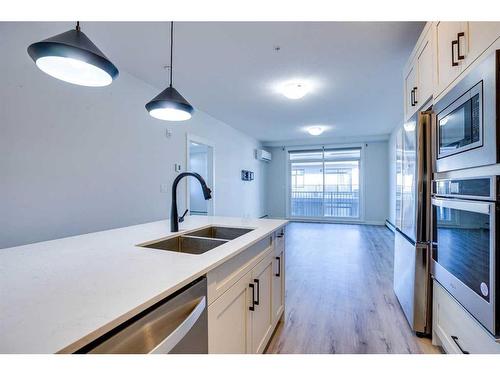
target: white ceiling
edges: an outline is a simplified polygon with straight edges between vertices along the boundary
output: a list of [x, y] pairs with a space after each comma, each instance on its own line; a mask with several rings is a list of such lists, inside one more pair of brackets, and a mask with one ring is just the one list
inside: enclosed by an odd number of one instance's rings
[[[304, 130], [305, 125], [324, 124], [330, 127], [321, 137], [362, 137], [387, 135], [403, 117], [402, 88], [402, 69], [423, 27], [423, 22], [179, 22], [174, 25], [174, 86], [198, 109], [262, 141], [269, 142], [297, 140], [312, 138]], [[167, 72], [163, 67], [169, 63], [169, 24], [154, 22], [81, 22], [82, 30], [119, 68], [162, 90], [167, 86]], [[276, 92], [276, 84], [294, 78], [312, 80], [315, 90], [301, 100], [290, 100]], [[74, 27], [71, 23], [24, 23], [23, 28], [32, 28], [37, 41]], [[281, 46], [277, 53], [273, 46]]]

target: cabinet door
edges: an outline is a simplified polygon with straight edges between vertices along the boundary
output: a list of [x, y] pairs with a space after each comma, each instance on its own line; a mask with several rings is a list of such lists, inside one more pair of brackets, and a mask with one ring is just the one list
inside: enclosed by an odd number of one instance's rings
[[251, 312], [252, 322], [252, 353], [261, 353], [263, 352], [272, 333], [273, 322], [272, 315], [272, 301], [273, 255], [272, 253], [254, 267], [252, 271], [252, 281], [255, 286], [255, 309]]
[[412, 64], [406, 74], [405, 79], [405, 85], [404, 89], [405, 93], [405, 120], [409, 119], [416, 111], [417, 108], [414, 97], [416, 88], [417, 79], [417, 75], [416, 68], [415, 64]]
[[[468, 36], [467, 23], [461, 22], [438, 22], [436, 25], [437, 58], [438, 67], [437, 76], [437, 84], [435, 98], [443, 91], [457, 78], [461, 71], [464, 64], [467, 53], [467, 40]], [[459, 37], [461, 33], [465, 33], [463, 37]]]
[[252, 296], [251, 289], [249, 286], [252, 280], [252, 273], [250, 271], [238, 281], [221, 296], [208, 307], [208, 325], [209, 353], [231, 353], [238, 354], [251, 353], [251, 319], [249, 307], [253, 304], [251, 302]]
[[417, 54], [417, 88], [414, 95], [416, 104], [416, 107], [420, 108], [429, 99], [430, 99], [433, 93], [433, 73], [434, 65], [432, 45], [432, 35], [429, 31], [426, 38], [423, 42]]
[[285, 289], [285, 263], [284, 250], [274, 252], [273, 266], [272, 297], [272, 311], [273, 316], [272, 318], [274, 324], [280, 319], [284, 309]]
[[466, 64], [469, 65], [476, 59], [492, 44], [500, 37], [500, 22], [468, 22], [468, 43], [468, 54]]

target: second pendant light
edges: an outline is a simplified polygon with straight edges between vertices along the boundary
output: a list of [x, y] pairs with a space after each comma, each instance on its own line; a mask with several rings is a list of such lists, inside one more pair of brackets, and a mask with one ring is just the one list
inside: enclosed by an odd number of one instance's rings
[[190, 119], [194, 110], [187, 100], [172, 86], [173, 66], [173, 21], [171, 22], [170, 39], [170, 82], [169, 86], [149, 102], [145, 106], [151, 116], [161, 120], [172, 121], [182, 121]]

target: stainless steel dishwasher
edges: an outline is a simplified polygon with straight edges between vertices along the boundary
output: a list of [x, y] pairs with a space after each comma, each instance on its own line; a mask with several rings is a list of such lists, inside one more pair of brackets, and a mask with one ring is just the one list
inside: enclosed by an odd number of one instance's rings
[[77, 353], [106, 354], [164, 354], [168, 353], [175, 354], [199, 354], [208, 353], [207, 298], [207, 283], [206, 278], [202, 277], [163, 300], [157, 303], [76, 352]]

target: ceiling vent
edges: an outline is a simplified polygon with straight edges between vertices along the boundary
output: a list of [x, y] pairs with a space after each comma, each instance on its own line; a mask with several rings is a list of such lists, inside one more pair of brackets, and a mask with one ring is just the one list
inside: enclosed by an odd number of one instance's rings
[[256, 153], [256, 159], [259, 160], [267, 162], [270, 162], [272, 159], [272, 157], [271, 153], [265, 150], [261, 149], [257, 149], [255, 153]]

